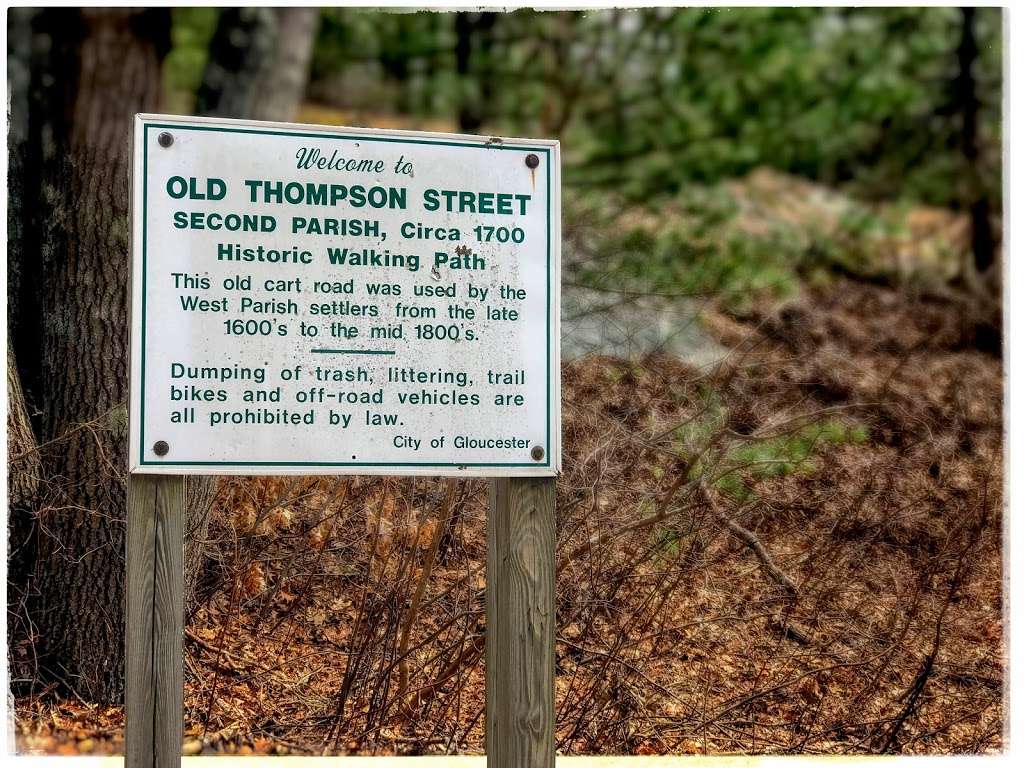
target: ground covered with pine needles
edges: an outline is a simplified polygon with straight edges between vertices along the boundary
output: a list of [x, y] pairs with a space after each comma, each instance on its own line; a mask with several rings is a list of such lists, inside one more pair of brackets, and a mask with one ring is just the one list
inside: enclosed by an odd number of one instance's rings
[[[706, 330], [731, 350], [722, 363], [702, 371], [666, 355], [631, 361], [592, 356], [563, 365], [564, 472], [558, 483], [557, 739], [560, 753], [969, 753], [999, 750], [1003, 733], [1002, 540], [1002, 362], [990, 329], [971, 321], [957, 302], [838, 277], [789, 301], [703, 313]], [[185, 753], [332, 754], [418, 754], [482, 751], [486, 482], [425, 479], [222, 479], [210, 527], [199, 601], [185, 628]], [[117, 752], [123, 745], [121, 712], [42, 690], [17, 702], [17, 736], [21, 750], [70, 753]]]

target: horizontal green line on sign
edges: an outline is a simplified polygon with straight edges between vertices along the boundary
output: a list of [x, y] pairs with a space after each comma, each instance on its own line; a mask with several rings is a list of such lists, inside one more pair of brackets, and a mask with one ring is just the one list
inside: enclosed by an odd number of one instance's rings
[[353, 354], [376, 355], [395, 355], [395, 351], [383, 350], [371, 350], [349, 349], [312, 349], [311, 352], [321, 354]]

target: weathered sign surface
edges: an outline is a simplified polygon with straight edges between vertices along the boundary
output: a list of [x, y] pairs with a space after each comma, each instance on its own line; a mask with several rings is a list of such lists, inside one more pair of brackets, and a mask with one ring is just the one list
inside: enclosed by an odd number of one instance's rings
[[559, 350], [560, 179], [558, 142], [143, 115], [135, 120], [130, 464], [133, 472], [180, 474], [409, 474], [507, 476], [556, 474], [560, 463]]

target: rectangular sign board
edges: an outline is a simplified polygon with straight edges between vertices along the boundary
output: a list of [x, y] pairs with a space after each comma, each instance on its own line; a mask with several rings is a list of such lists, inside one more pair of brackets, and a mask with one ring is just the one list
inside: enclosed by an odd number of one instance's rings
[[558, 142], [138, 114], [134, 138], [130, 469], [139, 474], [339, 474], [541, 476], [558, 474], [560, 461], [559, 318], [560, 264], [560, 163]]

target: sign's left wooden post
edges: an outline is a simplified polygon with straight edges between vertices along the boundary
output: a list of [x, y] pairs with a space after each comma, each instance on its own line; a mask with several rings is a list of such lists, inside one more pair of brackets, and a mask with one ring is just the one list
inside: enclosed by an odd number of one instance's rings
[[183, 476], [129, 475], [128, 490], [126, 547], [126, 627], [125, 768], [177, 768], [180, 764], [183, 721], [183, 681], [182, 658], [183, 614], [183, 525], [185, 509], [185, 480]]

